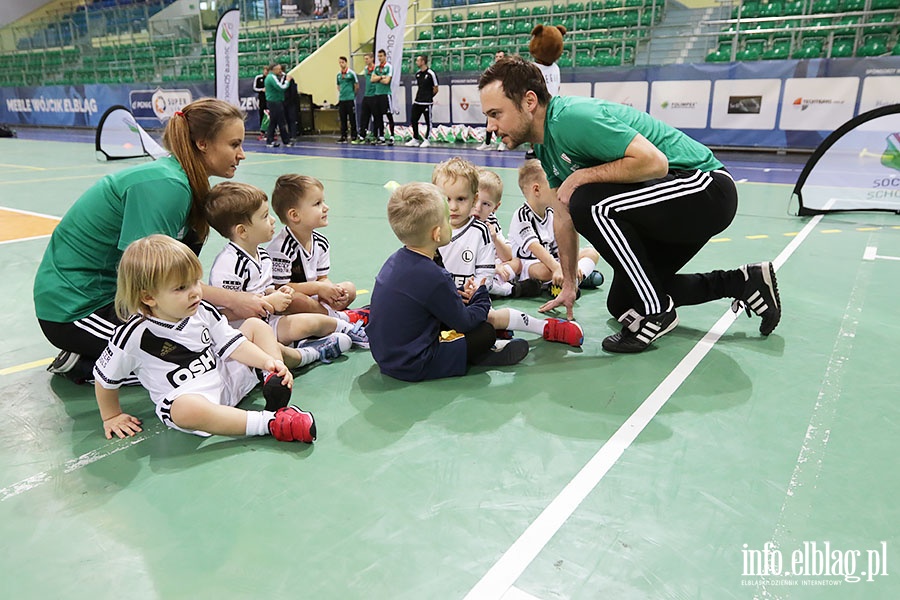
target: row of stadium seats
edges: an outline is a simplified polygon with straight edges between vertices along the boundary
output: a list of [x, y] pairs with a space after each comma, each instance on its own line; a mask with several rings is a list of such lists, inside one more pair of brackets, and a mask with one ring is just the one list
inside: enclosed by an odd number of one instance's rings
[[804, 15], [863, 11], [867, 10], [874, 11], [900, 8], [899, 0], [812, 0], [812, 2], [801, 0], [793, 0], [785, 2], [777, 0], [772, 0], [768, 2], [744, 2], [733, 8], [731, 16], [733, 19], [742, 18], [757, 18]]
[[885, 35], [871, 35], [865, 37], [860, 45], [856, 45], [854, 37], [835, 37], [830, 47], [823, 38], [806, 38], [795, 44], [788, 38], [778, 39], [768, 42], [761, 40], [748, 40], [732, 54], [735, 47], [729, 42], [722, 42], [716, 50], [707, 56], [707, 62], [730, 62], [734, 60], [743, 62], [760, 60], [829, 58], [870, 57], [888, 55], [900, 56], [900, 42]]

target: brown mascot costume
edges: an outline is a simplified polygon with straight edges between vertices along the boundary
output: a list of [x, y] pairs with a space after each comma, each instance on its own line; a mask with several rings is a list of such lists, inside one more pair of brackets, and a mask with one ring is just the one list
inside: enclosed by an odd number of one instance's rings
[[529, 50], [536, 63], [548, 67], [554, 64], [559, 59], [563, 52], [563, 36], [567, 33], [567, 29], [563, 26], [551, 26], [540, 24], [534, 27], [531, 33], [532, 37], [529, 44]]

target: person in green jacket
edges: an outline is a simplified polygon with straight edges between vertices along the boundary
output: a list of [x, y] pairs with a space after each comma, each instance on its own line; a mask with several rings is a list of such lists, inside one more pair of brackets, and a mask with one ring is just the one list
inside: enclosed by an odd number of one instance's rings
[[[186, 105], [167, 122], [162, 142], [171, 155], [105, 176], [82, 194], [68, 210], [52, 234], [35, 277], [33, 290], [35, 311], [41, 329], [48, 341], [61, 351], [47, 370], [80, 382], [91, 380], [94, 362], [100, 357], [115, 329], [121, 322], [115, 315], [114, 303], [119, 259], [129, 243], [152, 234], [163, 234], [185, 242], [198, 254], [209, 232], [205, 211], [205, 201], [210, 188], [209, 177], [231, 178], [243, 159], [244, 115], [239, 109], [221, 100], [204, 98]], [[226, 306], [245, 317], [265, 315], [272, 307], [255, 295], [204, 286], [203, 298], [218, 306]]]

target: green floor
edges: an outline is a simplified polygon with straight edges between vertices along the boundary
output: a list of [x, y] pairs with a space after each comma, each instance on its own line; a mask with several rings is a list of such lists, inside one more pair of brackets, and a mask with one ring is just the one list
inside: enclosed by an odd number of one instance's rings
[[[32, 317], [31, 281], [47, 239], [0, 243], [0, 325], [4, 332], [0, 355], [0, 537], [5, 543], [0, 568], [4, 598], [187, 598], [458, 599], [462, 598], [561, 599], [898, 598], [900, 594], [896, 457], [900, 455], [896, 308], [900, 260], [862, 260], [868, 246], [881, 257], [900, 257], [900, 220], [894, 214], [829, 215], [816, 224], [778, 271], [785, 318], [768, 340], [757, 334], [758, 320], [741, 315], [692, 370], [679, 364], [730, 307], [726, 301], [680, 309], [681, 325], [649, 351], [632, 357], [605, 354], [599, 342], [614, 329], [605, 312], [605, 289], [586, 293], [575, 308], [587, 336], [581, 351], [530, 337], [532, 352], [518, 367], [475, 371], [463, 378], [409, 385], [381, 376], [368, 353], [356, 350], [333, 363], [298, 372], [294, 401], [315, 413], [320, 431], [316, 445], [282, 444], [270, 438], [205, 440], [164, 429], [142, 389], [125, 391], [124, 408], [144, 419], [145, 432], [128, 441], [105, 441], [91, 388], [75, 386], [29, 364], [55, 355]], [[236, 177], [270, 191], [277, 175], [296, 171], [322, 178], [329, 207], [333, 275], [370, 291], [380, 264], [398, 245], [385, 222], [386, 181], [430, 180], [428, 164], [250, 154]], [[0, 206], [59, 216], [99, 176], [127, 165], [97, 163], [89, 144], [0, 140]], [[810, 221], [786, 214], [788, 186], [741, 183], [741, 207], [732, 226], [691, 264], [700, 271], [777, 257]], [[684, 381], [602, 476], [573, 497], [568, 483], [584, 481], [579, 474], [650, 395], [674, 374]], [[829, 576], [813, 569], [800, 576], [761, 577], [745, 572], [749, 555], [760, 556], [766, 542], [773, 542], [788, 572], [795, 552], [829, 546]], [[506, 185], [501, 222], [521, 203], [514, 169], [498, 169]], [[200, 257], [208, 267], [222, 242], [214, 237]], [[538, 300], [505, 303], [535, 313]], [[243, 406], [263, 404], [256, 393]]]

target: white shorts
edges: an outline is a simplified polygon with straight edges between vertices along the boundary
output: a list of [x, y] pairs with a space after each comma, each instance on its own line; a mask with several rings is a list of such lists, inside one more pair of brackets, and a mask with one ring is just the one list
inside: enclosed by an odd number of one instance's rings
[[539, 259], [521, 259], [522, 269], [518, 279], [522, 281], [532, 278], [530, 274], [530, 268], [537, 264], [542, 264]]
[[207, 437], [212, 434], [201, 431], [184, 429], [178, 426], [171, 420], [170, 413], [172, 402], [181, 396], [189, 394], [200, 395], [207, 399], [210, 403], [226, 406], [236, 406], [260, 381], [254, 369], [235, 360], [226, 358], [220, 361], [216, 369], [220, 376], [220, 385], [192, 389], [188, 386], [175, 391], [171, 399], [167, 398], [156, 404], [156, 414], [163, 423], [170, 428], [200, 436]]

